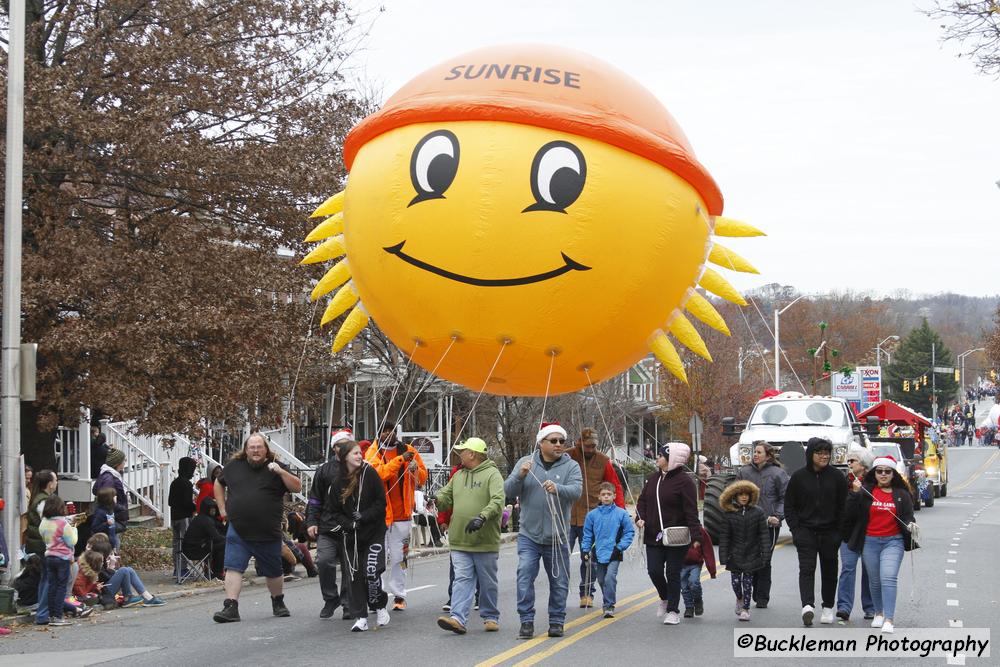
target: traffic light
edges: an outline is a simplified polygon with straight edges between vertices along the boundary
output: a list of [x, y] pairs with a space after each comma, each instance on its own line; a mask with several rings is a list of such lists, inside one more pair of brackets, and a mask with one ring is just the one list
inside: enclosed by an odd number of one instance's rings
[[928, 381], [927, 375], [925, 374], [921, 379], [921, 384], [925, 386], [927, 385]]
[[961, 380], [960, 370], [959, 369], [955, 369], [954, 374], [954, 379], [956, 383], [960, 382]]
[[910, 390], [910, 381], [908, 380], [904, 380], [903, 383], [903, 391], [905, 392], [909, 392]]

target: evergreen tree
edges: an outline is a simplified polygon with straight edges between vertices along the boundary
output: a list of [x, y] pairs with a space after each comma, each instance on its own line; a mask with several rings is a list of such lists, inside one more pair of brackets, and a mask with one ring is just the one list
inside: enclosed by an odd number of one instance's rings
[[[891, 388], [894, 399], [906, 406], [929, 417], [932, 415], [932, 387], [936, 388], [938, 408], [941, 412], [956, 394], [958, 386], [953, 373], [938, 373], [935, 379], [932, 375], [932, 366], [951, 367], [953, 362], [951, 352], [945, 347], [937, 333], [930, 328], [925, 317], [920, 326], [912, 330], [903, 340], [893, 355], [892, 360], [886, 371], [887, 384]], [[903, 391], [908, 381], [909, 391]]]

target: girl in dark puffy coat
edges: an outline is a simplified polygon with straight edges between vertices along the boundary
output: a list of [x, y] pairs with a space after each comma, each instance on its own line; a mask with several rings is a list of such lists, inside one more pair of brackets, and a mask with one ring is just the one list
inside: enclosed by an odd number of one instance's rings
[[720, 563], [724, 564], [731, 573], [732, 585], [736, 598], [736, 613], [741, 621], [750, 621], [750, 604], [753, 592], [754, 573], [770, 564], [770, 536], [764, 511], [757, 506], [760, 494], [759, 488], [751, 482], [742, 480], [729, 485], [720, 496], [719, 505], [724, 512], [726, 520], [720, 532]]

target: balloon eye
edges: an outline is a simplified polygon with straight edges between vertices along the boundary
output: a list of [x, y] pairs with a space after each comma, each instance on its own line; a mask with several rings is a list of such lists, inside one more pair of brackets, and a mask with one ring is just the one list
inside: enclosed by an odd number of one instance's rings
[[523, 212], [536, 211], [552, 211], [566, 213], [565, 209], [574, 203], [581, 194], [586, 178], [586, 162], [580, 149], [571, 143], [563, 141], [553, 141], [540, 148], [533, 160], [530, 177], [531, 190], [536, 202], [525, 208]]
[[457, 173], [459, 158], [459, 144], [457, 138], [451, 131], [439, 130], [426, 135], [415, 147], [411, 158], [410, 169], [411, 181], [417, 194], [411, 201], [409, 206], [425, 200], [444, 198], [444, 193], [451, 185]]

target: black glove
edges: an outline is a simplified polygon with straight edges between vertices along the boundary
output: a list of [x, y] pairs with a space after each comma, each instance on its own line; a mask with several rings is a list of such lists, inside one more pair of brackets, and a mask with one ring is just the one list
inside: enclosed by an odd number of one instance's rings
[[591, 556], [590, 552], [585, 552], [581, 551], [581, 554], [580, 554], [582, 562], [585, 563], [589, 562]]
[[478, 516], [470, 520], [465, 529], [465, 533], [472, 533], [477, 531], [481, 529], [485, 523], [485, 519], [481, 516]]
[[352, 518], [353, 518], [355, 522], [357, 522], [361, 520], [362, 516], [361, 512], [357, 510], [355, 510], [352, 514]]
[[611, 561], [623, 561], [623, 552], [616, 547], [614, 547], [611, 556]]

